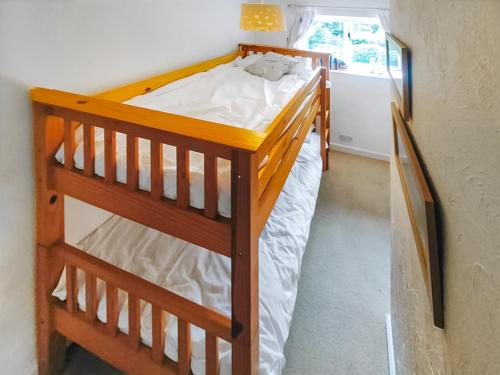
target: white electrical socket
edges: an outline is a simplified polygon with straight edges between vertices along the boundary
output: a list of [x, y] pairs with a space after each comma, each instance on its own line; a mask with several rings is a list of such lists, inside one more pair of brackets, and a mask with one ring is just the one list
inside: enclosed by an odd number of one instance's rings
[[354, 142], [353, 141], [353, 137], [350, 135], [343, 134], [339, 134], [339, 140], [343, 142], [350, 143]]

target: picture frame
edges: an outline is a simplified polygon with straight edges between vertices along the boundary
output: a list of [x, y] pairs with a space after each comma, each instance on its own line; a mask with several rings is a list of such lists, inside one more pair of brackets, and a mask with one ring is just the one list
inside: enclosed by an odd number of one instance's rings
[[394, 94], [400, 111], [403, 117], [404, 121], [409, 122], [411, 119], [411, 67], [410, 51], [406, 45], [402, 43], [399, 39], [390, 33], [386, 33], [386, 64], [389, 75], [391, 79]]
[[392, 109], [395, 159], [399, 174], [419, 259], [420, 265], [433, 314], [434, 326], [444, 329], [443, 299], [440, 254], [438, 245], [436, 215], [436, 205], [411, 140], [404, 120], [395, 102], [391, 104]]

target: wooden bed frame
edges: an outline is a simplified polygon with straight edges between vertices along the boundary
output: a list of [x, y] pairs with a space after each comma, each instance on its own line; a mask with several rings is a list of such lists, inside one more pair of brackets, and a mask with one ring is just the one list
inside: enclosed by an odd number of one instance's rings
[[[67, 340], [75, 342], [121, 370], [131, 374], [189, 374], [191, 353], [190, 324], [206, 330], [207, 374], [218, 374], [217, 340], [222, 339], [232, 344], [232, 374], [257, 374], [259, 363], [259, 338], [258, 239], [312, 123], [320, 115], [321, 153], [324, 171], [328, 169], [329, 137], [329, 91], [327, 87], [329, 54], [240, 43], [238, 52], [189, 67], [121, 87], [93, 96], [87, 96], [41, 88], [31, 89], [35, 145], [37, 216], [36, 273], [37, 340], [39, 375], [57, 373], [63, 364]], [[64, 237], [64, 195], [72, 197], [231, 258], [232, 316], [228, 317], [186, 299], [66, 244]], [[312, 58], [314, 75], [296, 94], [263, 133], [127, 105], [121, 102], [187, 76], [207, 70], [240, 56], [268, 51]], [[189, 149], [204, 154], [205, 198], [204, 211], [189, 207]], [[220, 218], [217, 209], [217, 157], [231, 161], [232, 219]], [[163, 197], [162, 143], [177, 147], [177, 200], [170, 200]], [[138, 138], [150, 139], [151, 143], [151, 192], [140, 190], [138, 184]], [[165, 312], [178, 317], [178, 362], [173, 362], [164, 355], [164, 338]], [[127, 134], [127, 183], [116, 182], [116, 131]], [[103, 127], [105, 136], [105, 178], [94, 175], [94, 127]], [[152, 305], [152, 348], [142, 345], [140, 335], [140, 300]], [[129, 334], [118, 332], [118, 289], [128, 292]], [[96, 279], [104, 280], [106, 288], [107, 324], [97, 321]], [[74, 168], [75, 130], [82, 122], [84, 131], [84, 170]], [[85, 272], [86, 311], [78, 310], [76, 270]], [[63, 304], [50, 295], [66, 266], [67, 300]], [[65, 166], [56, 162], [54, 155], [62, 142], [65, 150]], [[266, 167], [257, 168], [267, 155]], [[299, 115], [292, 119], [303, 103]]]

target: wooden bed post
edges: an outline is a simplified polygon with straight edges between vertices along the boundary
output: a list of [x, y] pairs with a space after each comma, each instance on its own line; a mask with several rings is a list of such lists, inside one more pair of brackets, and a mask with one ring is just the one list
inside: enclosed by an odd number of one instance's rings
[[239, 56], [244, 58], [245, 57], [248, 55], [248, 51], [246, 47], [246, 46], [242, 45], [244, 44], [239, 44], [238, 49]]
[[322, 67], [325, 68], [325, 97], [326, 103], [325, 103], [327, 111], [325, 121], [328, 129], [325, 135], [325, 141], [328, 146], [326, 149], [326, 170], [329, 170], [330, 166], [330, 162], [329, 155], [331, 148], [331, 142], [330, 144], [331, 136], [331, 87], [326, 87], [327, 82], [330, 81], [330, 59], [331, 55], [325, 54], [321, 57]]
[[34, 104], [33, 112], [36, 182], [36, 274], [35, 282], [36, 288], [35, 294], [38, 371], [40, 375], [58, 374], [64, 363], [66, 344], [64, 337], [55, 332], [53, 326], [50, 301], [50, 294], [56, 283], [63, 266], [52, 259], [49, 248], [58, 240], [64, 239], [64, 196], [48, 189], [49, 185], [48, 166], [56, 151], [63, 140], [64, 134], [64, 125], [63, 120], [47, 116], [46, 108], [38, 104]]
[[329, 119], [329, 106], [327, 102], [328, 97], [327, 92], [326, 85], [328, 74], [327, 68], [322, 66], [321, 70], [320, 95], [320, 104], [321, 108], [320, 117], [320, 145], [321, 155], [323, 162], [323, 171], [327, 171], [329, 168], [328, 156], [329, 144], [327, 147], [327, 143], [329, 142], [329, 135], [327, 138], [327, 134], [329, 131], [329, 126], [326, 119]]
[[259, 234], [257, 229], [258, 179], [258, 167], [255, 153], [235, 150], [232, 154], [232, 293], [232, 371], [233, 375], [249, 375], [258, 374], [259, 370], [259, 281], [258, 244]]

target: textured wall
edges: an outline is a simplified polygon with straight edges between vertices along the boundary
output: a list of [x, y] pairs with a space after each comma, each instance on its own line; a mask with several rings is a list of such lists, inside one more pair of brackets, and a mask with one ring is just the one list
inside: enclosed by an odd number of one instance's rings
[[417, 259], [402, 193], [394, 163], [392, 163], [392, 234], [393, 248], [392, 271], [392, 309], [398, 374], [500, 374], [500, 104], [500, 2], [496, 0], [392, 0], [392, 32], [411, 48], [413, 56], [413, 86], [414, 122], [410, 127], [439, 197], [442, 215], [444, 262], [445, 331], [441, 332], [431, 327], [431, 318]]
[[33, 290], [34, 210], [34, 184], [32, 158], [31, 110], [28, 95], [29, 87], [37, 85], [85, 93], [91, 92], [227, 53], [236, 49], [237, 42], [252, 41], [253, 36], [239, 30], [240, 0], [141, 0], [0, 0], [0, 336], [0, 374], [27, 375], [35, 372], [35, 354]]

